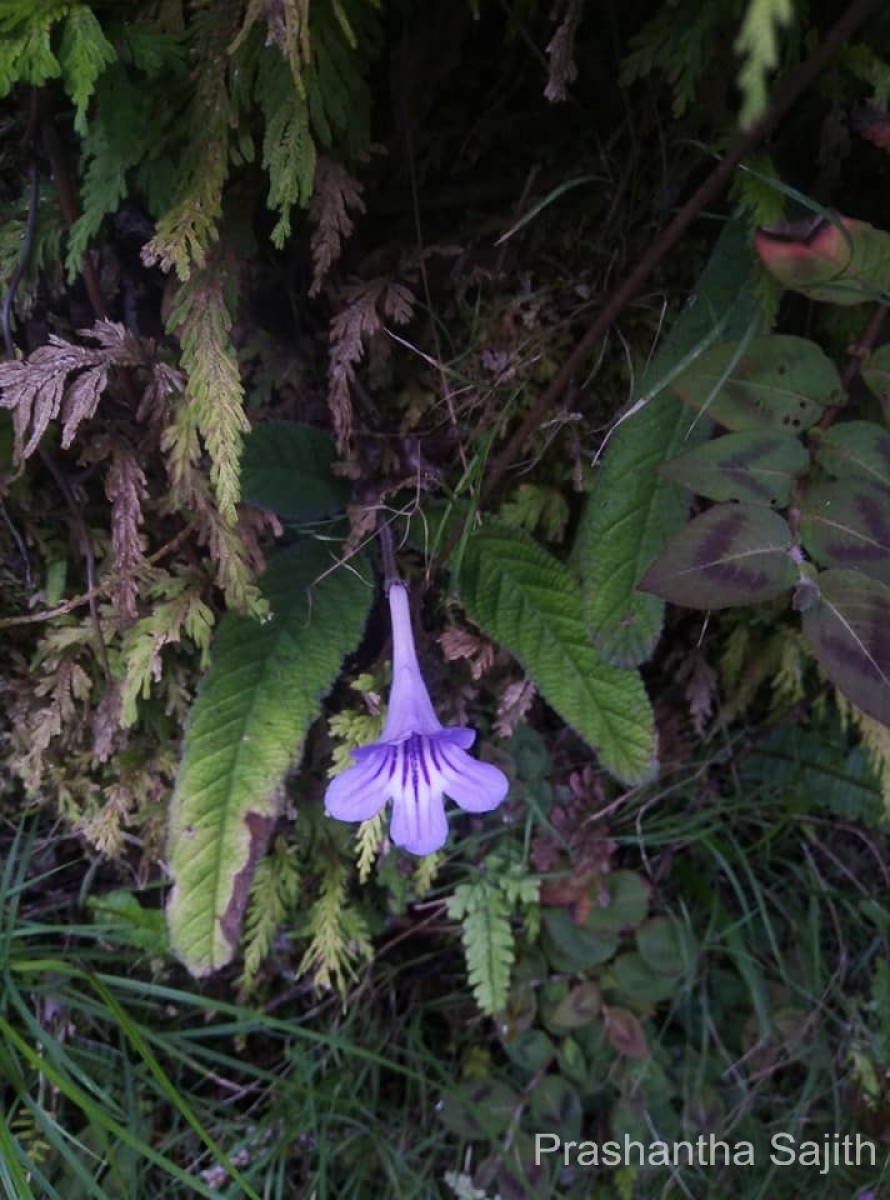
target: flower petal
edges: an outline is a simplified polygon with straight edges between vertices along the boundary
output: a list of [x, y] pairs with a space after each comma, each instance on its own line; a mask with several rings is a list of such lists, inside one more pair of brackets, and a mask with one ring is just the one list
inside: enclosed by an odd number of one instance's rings
[[432, 752], [446, 794], [464, 811], [478, 813], [490, 811], [498, 807], [506, 796], [509, 789], [509, 781], [502, 771], [491, 764], [478, 761], [457, 746], [436, 745]]
[[388, 595], [393, 639], [393, 674], [383, 740], [398, 741], [412, 733], [434, 734], [442, 728], [434, 709], [419, 668], [412, 629], [407, 587], [401, 581], [390, 584]]
[[441, 784], [432, 768], [429, 739], [414, 735], [398, 747], [399, 763], [391, 787], [393, 810], [390, 835], [393, 842], [414, 855], [427, 855], [439, 849], [447, 838], [448, 829]]
[[337, 819], [348, 822], [360, 822], [375, 816], [383, 806], [389, 794], [390, 782], [395, 766], [395, 754], [389, 746], [378, 744], [362, 748], [360, 761], [335, 777], [328, 786], [325, 796], [325, 807], [328, 814]]

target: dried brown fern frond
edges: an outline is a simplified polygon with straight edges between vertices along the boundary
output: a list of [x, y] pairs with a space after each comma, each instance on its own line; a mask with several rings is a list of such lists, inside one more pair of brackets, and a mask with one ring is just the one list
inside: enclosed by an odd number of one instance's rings
[[310, 241], [313, 275], [308, 295], [312, 297], [319, 293], [325, 278], [341, 255], [343, 242], [354, 232], [355, 226], [350, 213], [361, 214], [365, 212], [362, 185], [352, 177], [342, 164], [324, 156], [319, 156], [316, 164], [314, 190], [309, 212], [309, 216], [313, 229]]
[[396, 325], [405, 325], [414, 313], [415, 295], [408, 286], [391, 278], [384, 277], [345, 285], [342, 291], [344, 306], [332, 319], [329, 336], [329, 379], [328, 402], [333, 420], [338, 446], [342, 450], [351, 436], [353, 414], [351, 392], [356, 376], [356, 367], [363, 358], [366, 345], [370, 339], [384, 331], [386, 321]]
[[563, 0], [554, 9], [554, 19], [561, 18], [554, 34], [546, 49], [549, 61], [549, 74], [544, 96], [551, 103], [561, 102], [567, 100], [567, 85], [575, 80], [578, 74], [574, 58], [576, 33], [583, 14], [583, 0]]
[[506, 686], [500, 699], [493, 727], [494, 732], [500, 737], [507, 738], [512, 735], [531, 707], [538, 693], [533, 682], [527, 678], [510, 683]]
[[51, 334], [48, 344], [37, 349], [26, 360], [0, 363], [0, 406], [12, 410], [16, 461], [23, 462], [34, 453], [51, 422], [60, 420], [62, 424], [61, 444], [64, 449], [70, 446], [80, 425], [93, 416], [108, 383], [109, 371], [113, 366], [132, 367], [150, 364], [154, 353], [153, 343], [137, 337], [115, 322], [100, 320], [91, 329], [79, 331], [80, 336], [99, 342], [96, 347], [78, 345]]
[[137, 616], [138, 585], [136, 571], [143, 561], [143, 552], [140, 535], [140, 528], [143, 522], [142, 503], [148, 493], [145, 475], [130, 449], [117, 446], [113, 451], [112, 462], [105, 481], [106, 496], [111, 503], [112, 554], [115, 577], [113, 600], [121, 619], [125, 621], [135, 620]]

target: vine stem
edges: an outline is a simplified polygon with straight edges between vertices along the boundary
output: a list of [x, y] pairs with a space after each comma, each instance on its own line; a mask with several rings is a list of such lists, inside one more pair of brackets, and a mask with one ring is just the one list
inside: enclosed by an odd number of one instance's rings
[[[810, 56], [796, 71], [781, 82], [762, 117], [739, 135], [730, 150], [664, 229], [649, 245], [632, 270], [614, 290], [549, 386], [541, 393], [521, 424], [492, 463], [480, 492], [480, 507], [485, 505], [508, 468], [520, 455], [528, 442], [560, 399], [594, 346], [602, 339], [624, 308], [703, 210], [725, 187], [738, 164], [759, 144], [811, 84], [877, 4], [877, 0], [854, 0]], [[445, 561], [456, 544], [459, 534], [448, 540], [439, 555], [439, 562]]]

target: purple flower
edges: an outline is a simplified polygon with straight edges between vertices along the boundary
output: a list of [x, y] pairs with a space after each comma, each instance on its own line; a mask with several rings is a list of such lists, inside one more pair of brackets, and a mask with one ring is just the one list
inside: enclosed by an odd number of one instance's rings
[[470, 728], [442, 726], [437, 717], [419, 669], [414, 643], [406, 585], [398, 582], [391, 584], [388, 593], [393, 635], [393, 677], [386, 723], [380, 741], [352, 752], [356, 764], [335, 777], [328, 787], [325, 798], [326, 812], [340, 820], [359, 823], [376, 815], [389, 798], [393, 805], [390, 833], [393, 842], [415, 855], [426, 855], [440, 848], [447, 838], [448, 827], [444, 809], [445, 793], [466, 812], [486, 812], [495, 809], [505, 798], [509, 785], [506, 776], [495, 766], [477, 761], [466, 753], [476, 736]]

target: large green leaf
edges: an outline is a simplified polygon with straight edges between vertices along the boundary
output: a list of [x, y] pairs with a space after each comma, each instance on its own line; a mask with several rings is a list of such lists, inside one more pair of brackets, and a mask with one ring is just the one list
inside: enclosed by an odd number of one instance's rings
[[756, 603], [775, 598], [793, 586], [800, 572], [791, 556], [792, 540], [787, 522], [766, 507], [749, 504], [719, 504], [690, 522], [666, 547], [641, 580], [640, 587], [676, 604], [694, 608], [713, 609]]
[[820, 600], [803, 614], [803, 634], [826, 675], [838, 688], [864, 712], [886, 725], [890, 725], [890, 588], [853, 570], [830, 570], [817, 576]]
[[283, 518], [295, 520], [309, 520], [342, 511], [348, 499], [348, 490], [343, 481], [334, 477], [330, 471], [335, 455], [334, 445], [329, 435], [311, 426], [290, 422], [270, 422], [254, 427], [245, 439], [241, 462], [243, 499], [271, 510]]
[[306, 541], [274, 557], [260, 582], [272, 614], [264, 623], [230, 613], [223, 618], [215, 641], [212, 664], [193, 706], [170, 815], [169, 862], [174, 884], [167, 908], [172, 947], [194, 975], [204, 975], [230, 962], [235, 949], [252, 876], [276, 815], [280, 785], [287, 768], [299, 760], [306, 731], [318, 713], [319, 703], [335, 681], [344, 657], [360, 641], [373, 593], [354, 570], [334, 569], [330, 551], [319, 542]]
[[540, 548], [525, 532], [491, 522], [470, 536], [464, 551], [458, 583], [461, 599], [472, 617], [486, 633], [512, 653], [525, 666], [545, 700], [596, 749], [604, 766], [626, 782], [637, 782], [649, 777], [655, 769], [656, 744], [652, 711], [639, 674], [606, 663], [593, 646], [584, 624], [580, 588], [565, 566]]
[[834, 214], [789, 223], [778, 228], [761, 228], [755, 236], [755, 247], [764, 264], [783, 286], [797, 291], [813, 300], [849, 305], [887, 298], [890, 288], [890, 235], [864, 222]]
[[792, 435], [771, 431], [724, 434], [661, 465], [659, 470], [666, 478], [710, 499], [720, 501], [741, 501], [785, 507], [790, 501], [795, 479], [805, 472], [809, 464], [809, 456], [798, 438]]
[[875, 483], [883, 487], [890, 487], [890, 432], [873, 421], [855, 420], [832, 426], [823, 432], [814, 429], [809, 436], [812, 441], [816, 433], [816, 461], [834, 477], [860, 479]]
[[879, 485], [857, 480], [839, 480], [810, 487], [805, 495], [801, 513], [801, 540], [807, 552], [823, 566], [857, 570], [890, 586], [890, 494]]
[[652, 654], [662, 627], [664, 606], [658, 597], [642, 594], [635, 588], [641, 576], [669, 538], [681, 528], [689, 512], [686, 497], [655, 471], [659, 464], [706, 439], [712, 427], [705, 418], [695, 423], [673, 394], [672, 378], [695, 353], [720, 337], [743, 337], [759, 320], [753, 286], [754, 260], [746, 230], [734, 223], [724, 228], [689, 304], [683, 310], [643, 376], [637, 398], [650, 397], [638, 413], [618, 427], [597, 470], [577, 537], [588, 626], [598, 649], [610, 661], [627, 667], [641, 663]]
[[839, 404], [843, 395], [838, 369], [816, 344], [806, 339], [787, 335], [767, 335], [751, 339], [744, 347], [734, 341], [720, 343], [698, 357], [676, 380], [674, 388], [685, 404], [731, 430], [775, 430], [793, 433], [809, 428], [818, 420], [824, 407]]

